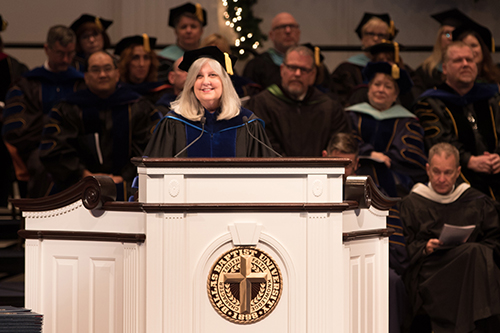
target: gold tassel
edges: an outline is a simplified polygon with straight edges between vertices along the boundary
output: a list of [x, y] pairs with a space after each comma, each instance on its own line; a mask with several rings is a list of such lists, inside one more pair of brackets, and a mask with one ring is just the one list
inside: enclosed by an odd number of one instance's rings
[[395, 27], [393, 19], [392, 21], [391, 19], [389, 27], [389, 31], [388, 31], [391, 36], [394, 37], [395, 35]]
[[2, 31], [6, 30], [7, 26], [8, 26], [8, 22], [4, 20], [2, 22], [2, 26], [0, 27], [0, 31]]
[[320, 58], [320, 48], [316, 46], [315, 48], [314, 46], [314, 50], [315, 62], [316, 66], [319, 67], [321, 63]]
[[394, 48], [394, 61], [397, 63], [399, 63], [399, 44], [397, 42], [393, 42]]
[[226, 70], [229, 75], [233, 75], [233, 71], [231, 58], [230, 57], [228, 53], [224, 52], [225, 60], [225, 64]]
[[102, 24], [98, 16], [97, 18], [96, 16], [95, 21], [96, 26], [97, 24], [98, 29], [101, 29], [99, 30], [104, 31], [103, 25]]
[[495, 53], [495, 42], [493, 36], [492, 37], [492, 53]]
[[393, 64], [392, 67], [392, 71], [391, 75], [393, 79], [398, 80], [400, 77], [400, 70], [398, 66], [399, 65]]
[[150, 53], [151, 51], [149, 37], [146, 33], [143, 33], [143, 46], [146, 53]]
[[194, 6], [196, 7], [196, 12], [195, 14], [200, 22], [203, 24], [204, 22], [203, 14], [203, 10], [202, 6], [198, 3]]

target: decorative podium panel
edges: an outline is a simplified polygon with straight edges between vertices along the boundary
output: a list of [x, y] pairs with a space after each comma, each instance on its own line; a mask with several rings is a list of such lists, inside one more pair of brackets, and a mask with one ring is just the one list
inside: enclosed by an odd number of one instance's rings
[[343, 184], [344, 167], [350, 162], [345, 159], [251, 159], [149, 159], [135, 158], [139, 176], [138, 202], [114, 202], [114, 185], [108, 177], [88, 177], [69, 190], [56, 196], [35, 200], [23, 199], [14, 201], [26, 218], [26, 229], [20, 232], [26, 239], [26, 307], [44, 315], [44, 332], [191, 332], [195, 333], [216, 332], [388, 332], [388, 230], [386, 226], [387, 211], [394, 201], [382, 196], [368, 177], [351, 177]]

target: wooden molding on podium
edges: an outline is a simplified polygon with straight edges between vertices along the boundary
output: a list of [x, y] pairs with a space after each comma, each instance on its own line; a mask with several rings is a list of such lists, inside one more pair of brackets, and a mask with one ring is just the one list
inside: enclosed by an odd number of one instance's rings
[[230, 168], [239, 167], [243, 168], [246, 167], [316, 167], [324, 165], [326, 167], [344, 167], [350, 164], [352, 160], [345, 158], [263, 158], [153, 158], [135, 157], [131, 159], [132, 163], [139, 167], [184, 167], [189, 168], [212, 167], [219, 167], [221, 168], [232, 167]]
[[45, 211], [58, 209], [77, 201], [81, 199], [85, 207], [90, 210], [101, 208], [105, 202], [116, 200], [116, 187], [111, 177], [104, 176], [90, 176], [83, 179], [71, 187], [57, 194], [45, 197], [33, 199], [11, 199], [10, 202], [22, 211]]

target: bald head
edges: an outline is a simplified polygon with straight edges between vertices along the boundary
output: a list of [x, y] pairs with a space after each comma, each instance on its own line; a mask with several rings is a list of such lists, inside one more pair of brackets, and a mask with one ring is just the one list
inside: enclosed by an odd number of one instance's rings
[[271, 29], [269, 33], [269, 37], [273, 42], [275, 49], [284, 54], [290, 47], [298, 45], [300, 38], [300, 29], [298, 24], [294, 17], [289, 13], [283, 12], [276, 15], [273, 19], [271, 25]]

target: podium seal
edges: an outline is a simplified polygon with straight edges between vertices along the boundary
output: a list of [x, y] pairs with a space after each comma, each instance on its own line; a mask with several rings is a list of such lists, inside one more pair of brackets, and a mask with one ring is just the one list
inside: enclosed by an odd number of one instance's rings
[[212, 267], [209, 273], [207, 284], [208, 296], [215, 310], [225, 319], [238, 324], [250, 324], [261, 320], [271, 313], [278, 304], [282, 291], [283, 280], [280, 269], [272, 257], [263, 251], [252, 247], [236, 247], [222, 254]]

